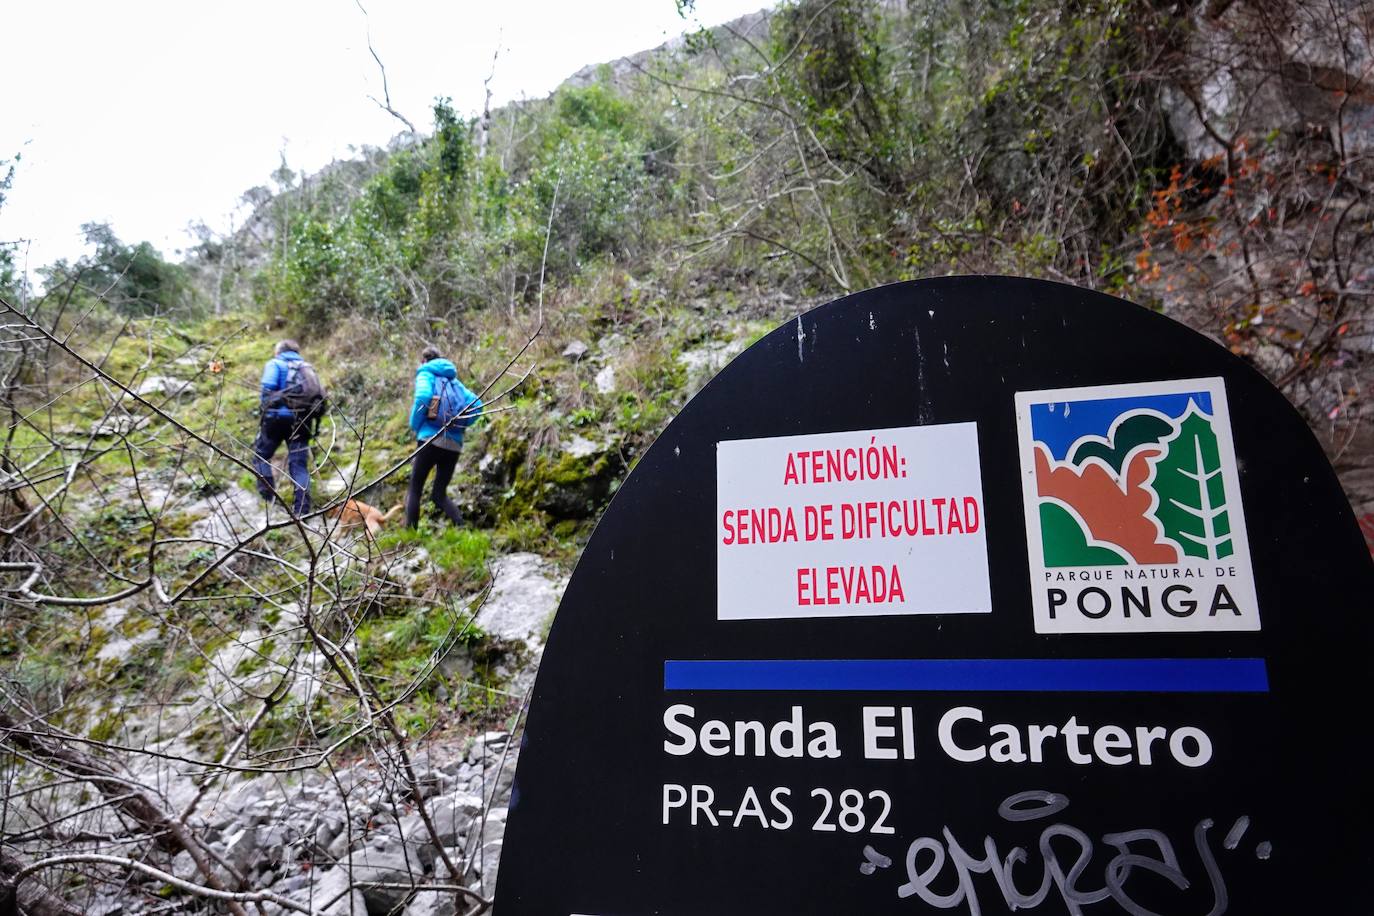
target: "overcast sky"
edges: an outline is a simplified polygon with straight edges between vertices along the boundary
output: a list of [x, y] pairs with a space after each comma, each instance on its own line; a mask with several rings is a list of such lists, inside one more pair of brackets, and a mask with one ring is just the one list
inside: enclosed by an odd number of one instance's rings
[[765, 0], [697, 0], [692, 21], [679, 18], [673, 0], [498, 0], [494, 2], [421, 2], [417, 0], [363, 0], [367, 18], [354, 0], [235, 0], [231, 2], [46, 0], [9, 6], [0, 61], [0, 160], [22, 155], [6, 206], [0, 213], [0, 240], [28, 240], [20, 255], [30, 269], [83, 252], [80, 225], [92, 221], [108, 222], [125, 242], [150, 240], [169, 256], [193, 243], [185, 229], [199, 220], [220, 231], [244, 215], [237, 202], [244, 190], [267, 183], [283, 152], [292, 169], [311, 171], [361, 145], [383, 146], [403, 126], [367, 97], [382, 97], [381, 74], [367, 49], [367, 33], [385, 65], [393, 105], [427, 133], [432, 99], [445, 94], [463, 114], [479, 112], [493, 55], [500, 48], [492, 86], [495, 102], [544, 95], [579, 68], [655, 46], [690, 28], [727, 21], [766, 5]]

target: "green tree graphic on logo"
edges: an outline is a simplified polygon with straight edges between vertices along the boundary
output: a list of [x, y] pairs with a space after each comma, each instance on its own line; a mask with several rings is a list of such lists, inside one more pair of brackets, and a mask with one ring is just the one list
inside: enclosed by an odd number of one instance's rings
[[1210, 420], [1197, 411], [1196, 405], [1191, 403], [1175, 437], [1164, 442], [1166, 450], [1155, 462], [1153, 487], [1159, 498], [1153, 514], [1163, 527], [1165, 535], [1175, 541], [1187, 556], [1213, 560], [1230, 556], [1234, 551], [1217, 439]]

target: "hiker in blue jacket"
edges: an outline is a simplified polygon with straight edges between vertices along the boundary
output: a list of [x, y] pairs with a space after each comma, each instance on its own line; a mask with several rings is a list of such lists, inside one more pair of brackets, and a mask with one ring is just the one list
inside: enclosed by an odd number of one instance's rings
[[273, 471], [270, 461], [283, 442], [287, 442], [289, 474], [294, 484], [293, 514], [300, 516], [310, 512], [309, 446], [312, 418], [298, 416], [298, 412], [283, 402], [281, 395], [294, 380], [293, 366], [297, 374], [304, 362], [299, 353], [299, 346], [294, 340], [284, 339], [276, 345], [273, 356], [264, 366], [261, 382], [260, 411], [260, 427], [253, 447], [255, 458], [253, 463], [257, 476], [256, 483], [259, 494], [269, 503], [277, 501]]
[[454, 525], [462, 525], [461, 511], [448, 497], [447, 492], [463, 443], [464, 430], [476, 419], [482, 408], [481, 401], [458, 380], [454, 363], [444, 358], [436, 347], [427, 345], [420, 355], [425, 362], [416, 371], [414, 397], [409, 424], [421, 445], [414, 458], [405, 507], [406, 525], [412, 528], [417, 527], [425, 481], [432, 469], [434, 473], [432, 500]]

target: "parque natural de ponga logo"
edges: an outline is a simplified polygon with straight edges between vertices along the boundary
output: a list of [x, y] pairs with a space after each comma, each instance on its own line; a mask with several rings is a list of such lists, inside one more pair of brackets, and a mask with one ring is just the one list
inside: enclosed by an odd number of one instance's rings
[[1015, 395], [1036, 631], [1088, 633], [1162, 631], [1257, 630], [1260, 624], [1223, 380], [1215, 378], [1023, 392]]

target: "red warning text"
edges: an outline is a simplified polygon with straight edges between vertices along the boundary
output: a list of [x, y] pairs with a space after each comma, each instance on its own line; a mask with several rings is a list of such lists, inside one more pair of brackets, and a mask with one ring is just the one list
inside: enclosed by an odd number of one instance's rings
[[905, 603], [905, 595], [898, 566], [873, 565], [869, 566], [831, 566], [823, 568], [809, 567], [796, 569], [797, 601], [798, 606], [816, 605]]
[[721, 516], [721, 544], [725, 546], [830, 541], [844, 541], [977, 534], [981, 528], [982, 513], [979, 497], [967, 496], [858, 501], [809, 505], [797, 508], [772, 506], [726, 509]]
[[878, 445], [875, 435], [866, 447], [839, 448], [790, 451], [786, 454], [783, 481], [783, 486], [905, 478], [907, 462], [896, 445]]

